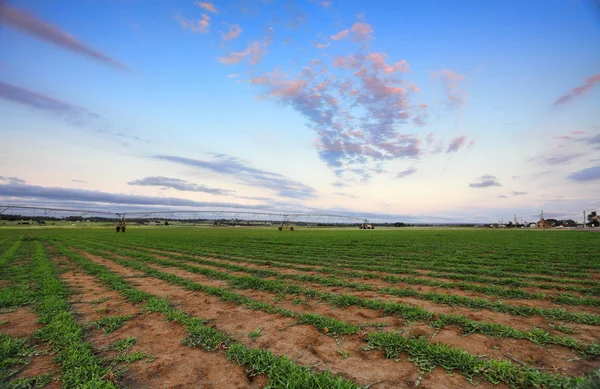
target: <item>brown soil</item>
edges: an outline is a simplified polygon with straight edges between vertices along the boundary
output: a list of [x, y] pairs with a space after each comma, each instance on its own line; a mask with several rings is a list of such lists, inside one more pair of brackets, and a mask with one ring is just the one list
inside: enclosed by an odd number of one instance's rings
[[23, 307], [13, 311], [0, 313], [0, 324], [0, 332], [11, 337], [21, 338], [33, 335], [35, 332], [43, 327], [42, 325], [38, 323], [38, 316], [25, 307]]
[[[38, 316], [25, 307], [13, 311], [0, 313], [0, 322], [5, 324], [0, 325], [0, 332], [14, 338], [23, 338], [31, 336], [37, 331], [43, 327], [38, 321]], [[50, 374], [55, 380], [50, 382], [45, 388], [60, 388], [60, 384], [59, 380], [60, 374], [60, 369], [53, 361], [53, 356], [49, 355], [47, 349], [42, 345], [34, 345], [35, 355], [27, 359], [26, 363], [18, 373], [10, 378], [13, 379], [28, 378], [44, 374]]]
[[[294, 319], [286, 318], [257, 311], [252, 311], [201, 293], [188, 291], [181, 287], [171, 285], [161, 280], [146, 278], [139, 278], [135, 280], [140, 289], [162, 297], [167, 297], [179, 308], [193, 315], [210, 321], [216, 328], [229, 334], [242, 343], [254, 348], [265, 348], [278, 355], [285, 355], [303, 365], [315, 366], [317, 370], [330, 370], [335, 374], [340, 374], [362, 385], [382, 381], [373, 388], [394, 388], [411, 387], [406, 383], [417, 381], [419, 374], [416, 366], [404, 358], [398, 361], [386, 360], [381, 352], [364, 350], [365, 342], [357, 336], [351, 336], [339, 339], [340, 346], [333, 337], [325, 336], [313, 327], [308, 325], [298, 325]], [[94, 256], [89, 256], [93, 261], [105, 263], [112, 271], [125, 275], [126, 269], [115, 263], [105, 262]], [[263, 326], [262, 334], [258, 339], [252, 340], [248, 337], [248, 333]], [[462, 376], [458, 375], [464, 386], [469, 385]], [[342, 358], [341, 352], [349, 352], [348, 358]], [[484, 383], [483, 387], [493, 387]]]
[[[276, 337], [270, 336], [265, 346], [273, 349], [276, 354], [284, 354], [292, 357], [306, 351], [307, 345], [293, 347], [289, 344], [291, 339], [316, 336], [323, 348], [312, 353], [320, 358], [298, 359], [304, 364], [310, 365], [321, 361], [332, 365], [326, 366], [336, 372], [349, 372], [351, 378], [360, 383], [369, 382], [365, 375], [371, 373], [372, 382], [377, 380], [381, 364], [389, 361], [377, 362], [376, 372], [359, 359], [350, 358], [335, 362], [339, 357], [330, 337], [322, 335], [312, 327], [295, 325], [295, 320], [249, 310], [201, 293], [187, 291], [180, 287], [171, 285], [161, 280], [141, 278], [136, 281], [141, 289], [162, 296], [166, 296], [172, 301], [176, 301], [184, 310], [214, 321], [218, 328], [236, 336], [241, 341], [247, 341], [247, 333], [260, 327], [265, 326], [263, 333], [277, 333], [267, 328], [286, 329], [284, 333], [280, 332]], [[509, 350], [515, 358], [531, 359], [530, 364], [547, 368], [557, 366], [561, 371], [579, 375], [590, 370], [595, 364], [589, 361], [566, 361], [577, 356], [572, 350], [559, 346], [540, 347], [526, 340], [512, 339], [491, 339], [481, 335], [462, 336], [455, 328], [445, 328], [436, 335], [435, 340], [453, 346], [462, 348], [474, 354], [483, 354], [493, 358], [508, 359], [504, 354]], [[310, 302], [310, 308], [303, 305], [292, 307], [288, 299], [283, 306], [290, 309], [317, 313], [329, 316], [345, 321], [359, 324], [379, 322], [383, 321], [376, 311], [352, 308], [340, 310], [321, 303]], [[436, 331], [426, 324], [412, 325], [408, 330], [415, 335], [432, 336]], [[182, 277], [202, 283], [207, 277], [165, 267], [156, 267], [168, 273], [178, 272]], [[266, 302], [274, 303], [272, 294], [258, 291], [241, 291], [241, 294]], [[361, 358], [360, 350], [364, 343], [355, 337], [349, 337], [348, 342], [352, 341], [354, 353], [358, 352]], [[125, 273], [125, 268], [109, 261], [106, 265], [118, 273]], [[397, 319], [387, 318], [396, 329], [404, 323]], [[360, 368], [351, 365], [352, 362], [363, 363]], [[90, 256], [91, 260], [100, 261], [100, 259]], [[502, 345], [499, 349], [492, 347], [498, 344]], [[360, 376], [353, 370], [360, 369]], [[413, 380], [419, 377], [412, 374]], [[298, 332], [297, 328], [302, 328], [302, 332]]]
[[[166, 387], [171, 388], [261, 388], [249, 381], [242, 367], [226, 360], [224, 353], [212, 353], [185, 346], [180, 342], [186, 335], [183, 327], [177, 324], [165, 321], [164, 316], [157, 313], [147, 314], [140, 313], [140, 307], [133, 305], [101, 285], [92, 277], [77, 271], [69, 271], [61, 275], [61, 279], [76, 291], [76, 295], [80, 302], [74, 302], [72, 306], [81, 323], [93, 321], [105, 316], [133, 314], [137, 316], [127, 321], [125, 325], [108, 335], [99, 330], [90, 330], [87, 339], [99, 350], [118, 340], [131, 336], [136, 337], [137, 343], [129, 352], [141, 351], [155, 357], [154, 361], [142, 360], [128, 365], [125, 375], [118, 380], [119, 385], [132, 388]], [[107, 302], [95, 305], [88, 302], [103, 297], [111, 297]], [[116, 352], [101, 351], [102, 356], [114, 357]]]

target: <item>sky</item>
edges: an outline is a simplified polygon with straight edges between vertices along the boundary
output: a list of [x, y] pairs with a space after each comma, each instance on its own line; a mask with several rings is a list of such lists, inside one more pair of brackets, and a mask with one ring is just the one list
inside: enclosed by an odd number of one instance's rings
[[0, 0], [0, 204], [86, 209], [228, 209], [262, 211], [333, 213], [404, 222], [494, 222], [514, 218], [536, 221], [542, 208], [546, 217], [582, 219], [582, 211], [600, 210], [600, 5], [594, 0], [489, 0], [350, 1], [346, 0], [125, 1], [75, 0], [40, 1]]

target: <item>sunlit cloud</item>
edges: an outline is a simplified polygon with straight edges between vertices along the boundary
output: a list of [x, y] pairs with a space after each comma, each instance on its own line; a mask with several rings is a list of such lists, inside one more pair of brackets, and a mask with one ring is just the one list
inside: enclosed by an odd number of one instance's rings
[[214, 4], [207, 2], [198, 2], [200, 1], [194, 3], [199, 6], [201, 8], [209, 12], [216, 13], [218, 13], [218, 11]]
[[221, 33], [223, 41], [224, 40], [230, 40], [238, 38], [241, 33], [243, 32], [240, 26], [236, 24], [232, 25], [229, 25], [228, 31], [224, 33], [223, 32]]
[[575, 98], [579, 96], [583, 95], [600, 83], [600, 73], [592, 76], [585, 80], [583, 84], [579, 86], [574, 88], [566, 94], [560, 97], [555, 101], [554, 105], [560, 105], [569, 102]]
[[203, 14], [201, 19], [197, 20], [191, 20], [181, 17], [183, 16], [177, 15], [175, 16], [175, 20], [185, 29], [195, 32], [208, 33], [210, 29], [210, 18], [207, 14]]

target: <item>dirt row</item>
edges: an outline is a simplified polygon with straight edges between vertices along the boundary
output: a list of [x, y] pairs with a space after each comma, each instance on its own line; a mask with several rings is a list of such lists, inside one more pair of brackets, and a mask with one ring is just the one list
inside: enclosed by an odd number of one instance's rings
[[[119, 274], [128, 277], [139, 289], [162, 297], [166, 297], [179, 308], [193, 315], [207, 320], [219, 330], [228, 334], [249, 347], [267, 349], [278, 355], [283, 355], [295, 360], [302, 365], [311, 366], [320, 371], [328, 370], [352, 380], [361, 385], [366, 385], [379, 382], [372, 387], [376, 389], [391, 388], [412, 388], [419, 379], [420, 373], [415, 365], [404, 358], [397, 361], [386, 359], [381, 351], [364, 351], [365, 343], [359, 336], [351, 336], [336, 338], [323, 334], [311, 325], [300, 325], [293, 319], [251, 310], [235, 304], [222, 301], [215, 297], [199, 292], [193, 292], [158, 279], [146, 277], [136, 277], [144, 274], [104, 259], [86, 253], [87, 258], [106, 267]], [[421, 381], [421, 388], [463, 388], [471, 384], [460, 374], [450, 376], [439, 367], [431, 373], [424, 374]], [[261, 336], [254, 340], [249, 338], [247, 334], [262, 327]], [[480, 383], [479, 388], [502, 388], [506, 386]], [[258, 298], [259, 291], [254, 296]]]
[[[122, 327], [109, 334], [104, 334], [102, 330], [88, 327], [86, 334], [86, 341], [91, 342], [102, 357], [110, 359], [117, 355], [118, 351], [109, 351], [105, 348], [115, 341], [129, 337], [135, 337], [137, 342], [128, 352], [143, 352], [151, 357], [131, 363], [122, 377], [114, 377], [119, 386], [134, 388], [185, 388], [200, 387], [209, 389], [226, 388], [262, 388], [267, 384], [264, 376], [250, 380], [241, 366], [227, 360], [223, 352], [213, 353], [185, 346], [181, 342], [186, 336], [183, 326], [165, 320], [163, 315], [156, 313], [147, 314], [140, 311], [140, 306], [129, 303], [113, 291], [101, 285], [95, 278], [75, 269], [65, 270], [59, 277], [73, 292], [71, 305], [78, 322], [82, 325], [108, 316], [133, 315]], [[55, 257], [54, 261], [66, 268], [67, 258]], [[105, 300], [98, 304], [93, 302]]]
[[[355, 324], [363, 324], [386, 323], [386, 331], [402, 331], [418, 336], [426, 336], [435, 341], [462, 348], [471, 353], [501, 359], [513, 358], [543, 369], [550, 369], [572, 375], [582, 375], [598, 364], [597, 362], [577, 359], [578, 355], [572, 350], [559, 346], [538, 346], [526, 340], [512, 339], [496, 339], [476, 334], [465, 337], [455, 328], [448, 327], [438, 331], [426, 324], [407, 323], [400, 319], [380, 316], [378, 311], [353, 307], [345, 309], [333, 308], [329, 305], [313, 301], [306, 301], [297, 305], [292, 296], [282, 298], [266, 292], [245, 290], [239, 293], [254, 299], [299, 312], [310, 312], [324, 315]], [[142, 288], [146, 282], [149, 288], [157, 288], [171, 299], [171, 293], [177, 294], [184, 293], [189, 300], [182, 299], [182, 304], [190, 304], [199, 300], [209, 301], [211, 305], [231, 305], [199, 292], [190, 292], [181, 287], [170, 285], [160, 280], [144, 278], [140, 278], [135, 280]], [[180, 269], [147, 264], [152, 267], [205, 285], [224, 287], [223, 281], [216, 281], [203, 276], [187, 272]], [[102, 264], [125, 276], [141, 275], [141, 273], [102, 258], [86, 254], [89, 259]], [[273, 315], [252, 311], [236, 306], [236, 311], [246, 311], [246, 315], [261, 316], [253, 329], [250, 325], [249, 332], [274, 320], [282, 320], [293, 324], [295, 320], [282, 318], [273, 319]], [[364, 342], [358, 340], [357, 348], [364, 347]], [[306, 360], [307, 364], [311, 364], [312, 360]], [[326, 339], [331, 337], [320, 335]]]

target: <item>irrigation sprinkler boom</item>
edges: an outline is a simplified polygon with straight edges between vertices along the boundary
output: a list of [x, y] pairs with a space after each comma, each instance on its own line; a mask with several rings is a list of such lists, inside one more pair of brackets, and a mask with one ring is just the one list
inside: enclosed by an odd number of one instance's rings
[[338, 224], [358, 224], [366, 222], [365, 218], [327, 213], [278, 212], [241, 211], [220, 209], [200, 210], [173, 210], [165, 211], [161, 210], [125, 211], [119, 212], [101, 211], [86, 209], [73, 209], [11, 205], [0, 205], [0, 215], [9, 214], [43, 218], [52, 217], [62, 218], [76, 216], [99, 217], [116, 220], [117, 227], [124, 232], [126, 219], [153, 219], [160, 218], [196, 220], [213, 220], [217, 222], [221, 220], [227, 220], [251, 222], [272, 223], [280, 224], [279, 228], [281, 231], [285, 227], [293, 231], [292, 223], [317, 223]]

